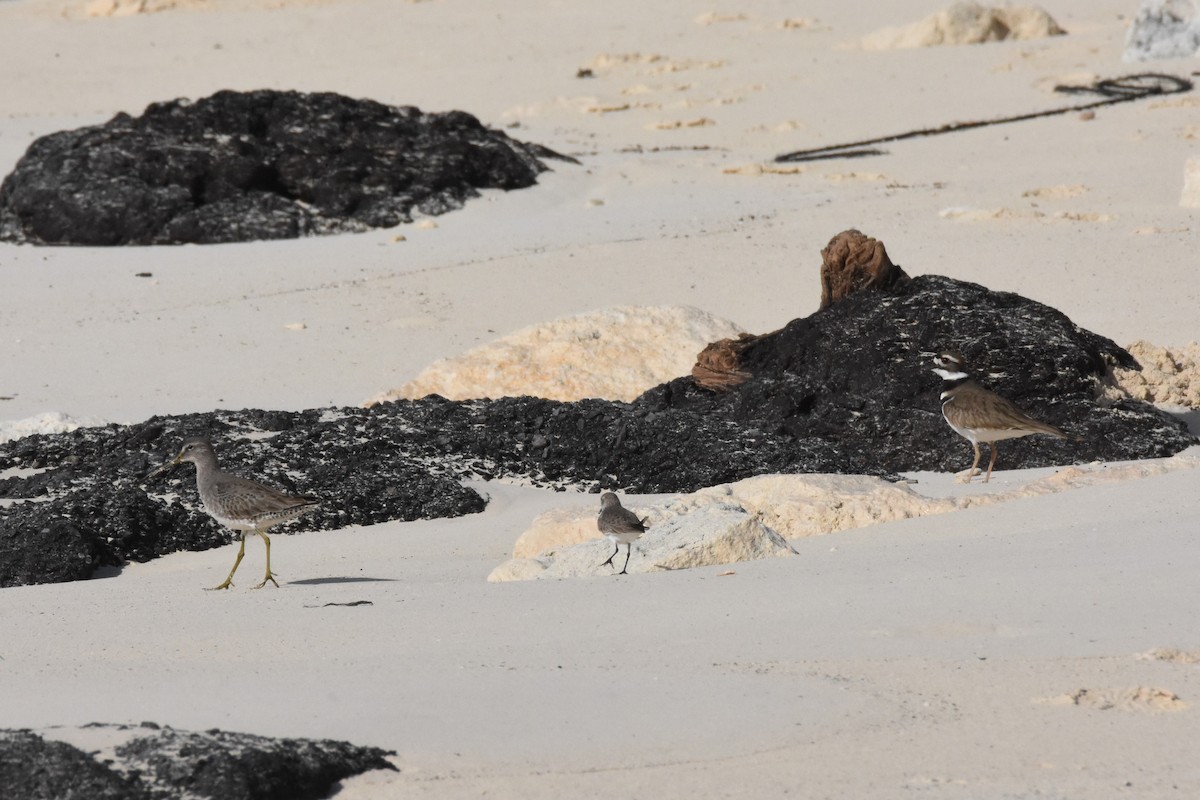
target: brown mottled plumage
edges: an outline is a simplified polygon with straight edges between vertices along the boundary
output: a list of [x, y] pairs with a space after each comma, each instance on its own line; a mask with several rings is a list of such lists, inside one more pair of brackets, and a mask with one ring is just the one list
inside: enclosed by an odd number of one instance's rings
[[1055, 427], [1032, 418], [1010, 401], [978, 385], [967, 373], [964, 358], [955, 351], [940, 352], [934, 359], [934, 371], [944, 379], [941, 401], [943, 416], [954, 430], [973, 444], [974, 460], [967, 477], [967, 483], [977, 474], [981, 457], [980, 442], [991, 443], [991, 455], [984, 483], [989, 481], [996, 461], [998, 441], [1033, 434], [1044, 434], [1066, 439], [1067, 434]]

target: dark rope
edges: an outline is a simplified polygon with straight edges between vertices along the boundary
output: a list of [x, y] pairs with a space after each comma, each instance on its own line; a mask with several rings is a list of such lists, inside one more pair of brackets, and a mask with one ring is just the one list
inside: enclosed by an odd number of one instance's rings
[[1103, 99], [1087, 103], [995, 119], [953, 123], [872, 139], [837, 145], [794, 151], [777, 156], [774, 160], [779, 163], [868, 156], [886, 152], [870, 146], [884, 143], [1022, 121], [1087, 110], [1153, 96], [1166, 95], [1191, 91], [1195, 87], [1191, 81], [1177, 76], [1153, 73], [1143, 73], [1101, 80], [1086, 86], [1056, 86], [1054, 91], [1066, 94], [1099, 94]]

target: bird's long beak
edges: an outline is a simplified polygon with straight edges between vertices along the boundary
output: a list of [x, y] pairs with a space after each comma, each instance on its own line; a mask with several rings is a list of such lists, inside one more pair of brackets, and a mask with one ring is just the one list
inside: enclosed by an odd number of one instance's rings
[[178, 455], [173, 459], [165, 463], [154, 470], [146, 476], [145, 480], [152, 480], [163, 474], [172, 470], [182, 462]]

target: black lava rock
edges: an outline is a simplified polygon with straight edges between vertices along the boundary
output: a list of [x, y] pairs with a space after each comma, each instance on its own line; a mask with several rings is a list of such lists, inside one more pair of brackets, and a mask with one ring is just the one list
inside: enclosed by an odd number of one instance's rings
[[262, 90], [249, 92], [222, 91], [197, 101], [180, 100], [151, 104], [139, 118], [121, 113], [105, 124], [50, 134], [35, 140], [0, 187], [0, 241], [90, 245], [213, 243], [287, 238], [389, 227], [411, 220], [413, 208], [430, 215], [459, 208], [481, 188], [516, 189], [533, 185], [546, 157], [574, 161], [537, 144], [525, 144], [486, 127], [466, 112], [428, 113], [335, 94]]
[[183, 800], [187, 798], [211, 798], [215, 800], [317, 800], [328, 796], [342, 780], [374, 769], [396, 770], [386, 758], [391, 752], [332, 740], [277, 739], [215, 730], [196, 733], [145, 723], [140, 727], [95, 725], [126, 741], [116, 746], [113, 767], [70, 745], [46, 739], [28, 731], [0, 730], [0, 782], [6, 796], [26, 800], [59, 800], [64, 797], [101, 800]]
[[882, 291], [857, 293], [750, 344], [739, 367], [751, 376], [739, 386], [715, 393], [684, 377], [654, 388], [632, 403], [586, 400], [570, 403], [527, 397], [454, 402], [435, 396], [374, 406], [294, 412], [245, 410], [157, 417], [139, 425], [87, 429], [0, 443], [0, 469], [33, 468], [39, 473], [0, 481], [0, 497], [37, 500], [0, 508], [0, 586], [89, 577], [98, 565], [144, 559], [176, 549], [208, 548], [228, 538], [201, 510], [190, 465], [152, 484], [142, 480], [154, 467], [172, 457], [184, 437], [203, 434], [214, 441], [224, 469], [323, 500], [320, 508], [286, 527], [291, 530], [336, 529], [355, 524], [449, 516], [481, 511], [485, 502], [459, 480], [510, 476], [555, 488], [569, 485], [650, 493], [683, 492], [766, 473], [860, 473], [892, 478], [911, 470], [959, 471], [969, 466], [970, 446], [947, 426], [940, 414], [940, 379], [929, 370], [932, 352], [957, 348], [976, 366], [979, 380], [1045, 420], [1080, 438], [1077, 442], [1035, 437], [1003, 442], [1000, 469], [1167, 456], [1197, 442], [1181, 422], [1137, 401], [1099, 403], [1096, 391], [1109, 365], [1137, 366], [1129, 354], [1109, 340], [1080, 329], [1058, 311], [1025, 298], [938, 276], [923, 276]]
[[751, 379], [725, 392], [700, 390], [690, 378], [682, 378], [649, 391], [636, 402], [641, 406], [697, 411], [791, 438], [817, 437], [834, 444], [845, 459], [853, 459], [884, 472], [923, 470], [957, 471], [970, 466], [971, 446], [948, 427], [940, 413], [940, 378], [931, 372], [931, 355], [946, 348], [961, 351], [978, 382], [1015, 402], [1031, 415], [1063, 429], [1078, 442], [1034, 436], [1002, 442], [1000, 469], [1169, 456], [1196, 442], [1184, 424], [1139, 401], [1098, 402], [1099, 391], [1110, 367], [1141, 368], [1129, 353], [1108, 339], [1080, 328], [1061, 312], [1013, 293], [995, 292], [976, 284], [930, 275], [908, 280], [884, 292], [859, 292], [746, 346], [739, 366]]
[[[222, 528], [202, 511], [190, 464], [150, 483], [144, 479], [155, 467], [172, 457], [183, 436], [204, 435], [215, 440], [223, 470], [250, 476], [293, 493], [311, 495], [323, 501], [321, 507], [287, 526], [283, 530], [339, 529], [354, 524], [457, 516], [482, 511], [486, 504], [476, 491], [465, 488], [444, 468], [403, 445], [399, 432], [363, 441], [362, 409], [348, 409], [345, 415], [335, 412], [220, 412], [156, 418], [140, 425], [82, 429], [64, 434], [28, 437], [0, 446], [0, 464], [43, 470], [29, 476], [0, 480], [0, 497], [29, 500], [0, 510], [0, 587], [91, 578], [97, 568], [146, 560], [180, 550], [202, 550], [228, 543], [236, 534]], [[236, 438], [239, 429], [274, 435], [268, 442]]]
[[47, 740], [27, 730], [0, 730], [0, 783], [4, 797], [25, 800], [61, 800], [65, 798], [86, 798], [90, 800], [152, 800], [152, 794], [134, 778], [126, 777], [75, 747], [61, 742]]

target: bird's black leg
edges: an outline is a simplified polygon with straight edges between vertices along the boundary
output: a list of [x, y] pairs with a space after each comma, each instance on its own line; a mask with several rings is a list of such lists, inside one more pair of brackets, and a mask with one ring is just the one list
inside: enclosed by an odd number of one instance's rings
[[[627, 545], [627, 557], [623, 568], [619, 574], [627, 574], [627, 568], [631, 553], [632, 543], [627, 544]], [[619, 551], [619, 544], [618, 549]]]
[[614, 552], [608, 559], [607, 561], [598, 566], [610, 565], [616, 567], [612, 564], [613, 560], [619, 552], [619, 543], [618, 543]]

